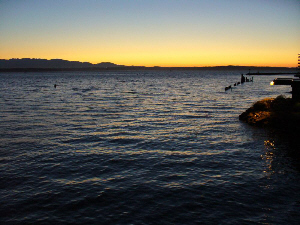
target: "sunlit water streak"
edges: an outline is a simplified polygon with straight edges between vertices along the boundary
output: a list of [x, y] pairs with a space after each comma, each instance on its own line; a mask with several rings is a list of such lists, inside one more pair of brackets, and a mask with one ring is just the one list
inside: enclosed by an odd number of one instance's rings
[[44, 224], [186, 224], [294, 224], [300, 220], [300, 175], [294, 160], [287, 155], [289, 145], [283, 140], [279, 141], [275, 135], [265, 130], [251, 127], [239, 121], [238, 116], [256, 101], [265, 97], [275, 97], [280, 94], [290, 95], [288, 86], [270, 86], [269, 82], [276, 77], [254, 77], [254, 83], [246, 83], [226, 92], [223, 88], [240, 80], [240, 73], [227, 71], [128, 71], [130, 72], [14, 73], [0, 74], [1, 85], [0, 94], [0, 179], [0, 216], [0, 222], [7, 224], [39, 223]]

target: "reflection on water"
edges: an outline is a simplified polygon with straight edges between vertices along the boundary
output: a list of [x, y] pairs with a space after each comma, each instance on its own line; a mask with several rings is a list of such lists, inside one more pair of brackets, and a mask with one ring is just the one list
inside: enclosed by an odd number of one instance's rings
[[266, 171], [263, 171], [267, 173], [272, 173], [272, 166], [274, 154], [275, 146], [274, 141], [266, 140], [265, 142], [264, 140], [265, 150], [265, 155], [262, 155], [262, 159], [264, 159], [266, 161], [267, 169]]
[[272, 87], [268, 84], [273, 77], [256, 77], [255, 82], [233, 87], [231, 92], [224, 92], [224, 86], [240, 80], [240, 73], [224, 71], [156, 71], [120, 72], [104, 73], [22, 73], [0, 74], [0, 80], [3, 87], [0, 91], [0, 193], [1, 197], [0, 214], [0, 223], [9, 224], [39, 223], [44, 224], [100, 224], [268, 224], [296, 224], [300, 219], [299, 211], [300, 203], [300, 176], [290, 153], [298, 147], [270, 132], [241, 123], [237, 116], [260, 98], [273, 97], [288, 91], [291, 87]]
[[262, 157], [266, 162], [267, 168], [265, 172], [272, 173], [278, 173], [287, 174], [295, 170], [300, 172], [300, 164], [299, 162], [300, 158], [300, 154], [299, 150], [300, 148], [300, 144], [298, 140], [297, 134], [289, 133], [284, 133], [279, 130], [269, 130], [268, 133], [269, 139], [264, 141], [265, 153]]

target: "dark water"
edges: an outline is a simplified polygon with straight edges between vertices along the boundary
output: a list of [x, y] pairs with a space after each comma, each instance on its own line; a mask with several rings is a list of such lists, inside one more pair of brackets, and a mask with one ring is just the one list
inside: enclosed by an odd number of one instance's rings
[[275, 77], [254, 77], [254, 82], [241, 85], [225, 93], [224, 87], [240, 80], [240, 73], [224, 71], [138, 71], [132, 72], [86, 73], [0, 73], [1, 88], [0, 93], [0, 220], [1, 224], [269, 224], [297, 224], [300, 220], [300, 173], [297, 160], [289, 155], [291, 146], [276, 133], [248, 126], [238, 120], [238, 116], [254, 102], [265, 97], [275, 97], [280, 94], [290, 95], [288, 86], [270, 86], [269, 82]]

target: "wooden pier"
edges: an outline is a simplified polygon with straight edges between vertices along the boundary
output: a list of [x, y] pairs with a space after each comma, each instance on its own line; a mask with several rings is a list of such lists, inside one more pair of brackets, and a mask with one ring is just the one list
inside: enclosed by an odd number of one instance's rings
[[292, 99], [295, 101], [300, 101], [300, 79], [296, 78], [277, 78], [271, 82], [270, 85], [291, 85], [292, 89]]

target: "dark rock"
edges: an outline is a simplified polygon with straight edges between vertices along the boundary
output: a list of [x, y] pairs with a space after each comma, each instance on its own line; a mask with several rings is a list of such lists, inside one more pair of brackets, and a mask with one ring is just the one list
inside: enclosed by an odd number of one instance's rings
[[253, 106], [248, 109], [239, 116], [239, 119], [251, 125], [261, 127], [269, 127], [278, 128], [287, 132], [300, 132], [300, 103], [293, 102], [291, 98], [286, 98], [283, 96], [279, 96], [276, 98], [267, 98], [259, 101], [253, 104]]

